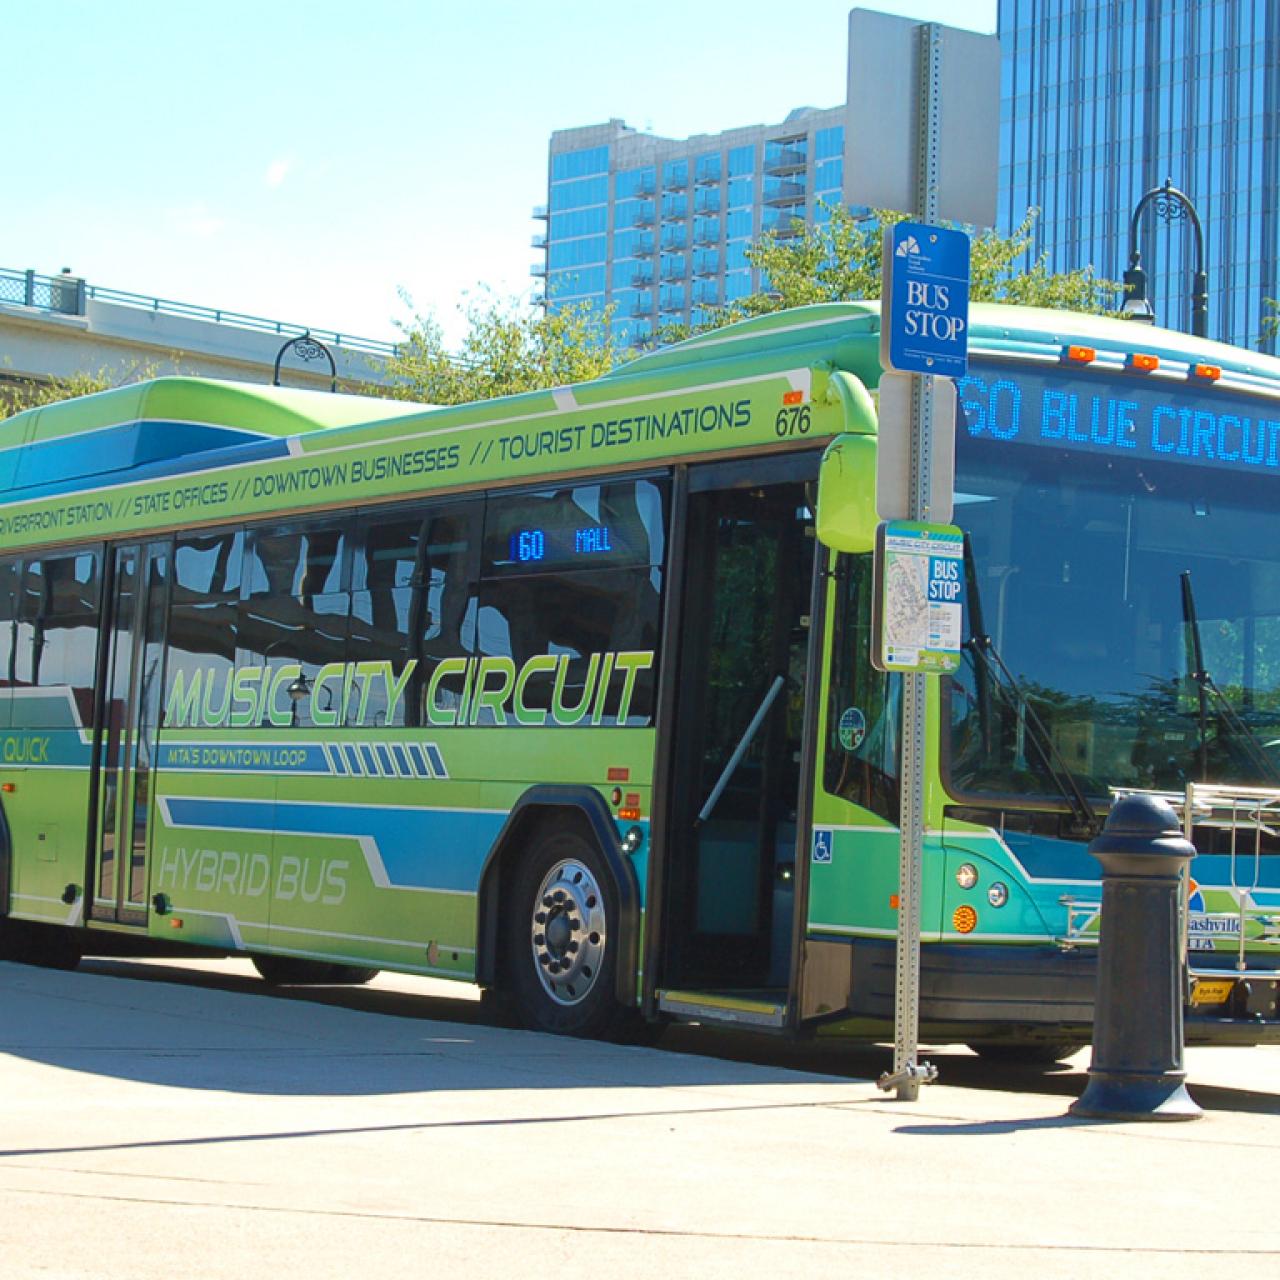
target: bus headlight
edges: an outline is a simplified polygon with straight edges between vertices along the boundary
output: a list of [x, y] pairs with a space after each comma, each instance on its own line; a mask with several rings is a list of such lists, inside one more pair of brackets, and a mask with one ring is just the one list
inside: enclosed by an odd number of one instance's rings
[[972, 863], [963, 863], [956, 869], [955, 876], [957, 884], [963, 889], [967, 890], [971, 889], [976, 885], [978, 878], [977, 868]]
[[1005, 883], [997, 881], [990, 886], [987, 892], [988, 902], [995, 908], [1003, 907], [1009, 900], [1009, 889]]

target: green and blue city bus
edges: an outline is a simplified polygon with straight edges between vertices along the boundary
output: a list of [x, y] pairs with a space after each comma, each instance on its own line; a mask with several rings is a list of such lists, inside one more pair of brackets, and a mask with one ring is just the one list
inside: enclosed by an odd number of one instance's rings
[[[881, 1038], [892, 1034], [899, 817], [899, 680], [870, 663], [879, 310], [874, 302], [817, 306], [748, 321], [643, 357], [594, 382], [449, 409], [175, 377], [22, 412], [0, 426], [0, 940], [5, 957], [68, 966], [85, 954], [162, 954], [196, 948], [249, 957], [269, 982], [357, 982], [382, 969], [479, 982], [535, 1028], [594, 1036], [668, 1018]], [[929, 683], [921, 1035], [1048, 1059], [1089, 1039], [1101, 885], [1087, 847], [1117, 791], [1156, 791], [1176, 801], [1199, 850], [1184, 894], [1189, 1040], [1251, 1043], [1280, 1037], [1280, 360], [1129, 322], [975, 304], [969, 374], [959, 381], [955, 521], [965, 530], [968, 596], [963, 667]]]

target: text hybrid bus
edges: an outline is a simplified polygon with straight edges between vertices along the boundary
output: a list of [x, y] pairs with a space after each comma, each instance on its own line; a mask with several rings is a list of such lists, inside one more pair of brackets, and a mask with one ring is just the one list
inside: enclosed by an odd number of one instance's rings
[[[877, 304], [851, 302], [776, 313], [644, 357], [595, 382], [449, 409], [172, 377], [25, 412], [0, 425], [0, 921], [6, 956], [65, 966], [83, 955], [197, 947], [250, 957], [270, 982], [353, 982], [381, 968], [479, 982], [539, 1029], [598, 1036], [666, 1018], [883, 1039], [892, 1034], [899, 817], [899, 679], [872, 668], [870, 629], [879, 325]], [[960, 380], [955, 520], [965, 530], [968, 601], [962, 670], [929, 683], [921, 1036], [1045, 1060], [1088, 1041], [1101, 888], [1087, 845], [1119, 790], [1160, 791], [1176, 802], [1199, 849], [1184, 896], [1189, 1040], [1252, 1043], [1280, 1037], [1280, 361], [1130, 322], [975, 304], [969, 376]]]

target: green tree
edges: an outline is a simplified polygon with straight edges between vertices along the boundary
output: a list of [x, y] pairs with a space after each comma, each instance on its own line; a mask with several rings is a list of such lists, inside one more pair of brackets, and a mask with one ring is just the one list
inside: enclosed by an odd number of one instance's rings
[[598, 378], [630, 355], [615, 344], [609, 322], [612, 314], [581, 303], [550, 310], [512, 299], [498, 299], [486, 291], [461, 307], [468, 326], [460, 347], [454, 352], [446, 348], [441, 325], [433, 315], [415, 314], [413, 320], [400, 326], [405, 337], [397, 352], [383, 366], [392, 383], [383, 392], [397, 399], [419, 400], [438, 405], [458, 404]]
[[151, 364], [135, 364], [122, 373], [101, 369], [95, 373], [81, 371], [66, 377], [56, 377], [40, 381], [24, 378], [0, 381], [0, 419], [24, 410], [95, 393], [157, 376], [158, 366]]
[[1261, 322], [1261, 338], [1259, 344], [1260, 348], [1265, 350], [1267, 342], [1280, 335], [1280, 301], [1274, 298], [1264, 297], [1263, 302], [1264, 313]]
[[[811, 228], [797, 223], [795, 235], [766, 234], [746, 251], [749, 262], [767, 275], [770, 289], [750, 296], [724, 309], [724, 321], [812, 303], [880, 297], [882, 229], [907, 217], [899, 212], [876, 211], [871, 218], [859, 219], [840, 206], [827, 206], [830, 219]], [[1091, 266], [1064, 273], [1050, 272], [1046, 254], [1028, 262], [1038, 210], [1032, 209], [1010, 236], [989, 229], [973, 237], [971, 255], [971, 298], [976, 301], [996, 301], [1106, 314], [1117, 314], [1124, 286], [1099, 277]]]

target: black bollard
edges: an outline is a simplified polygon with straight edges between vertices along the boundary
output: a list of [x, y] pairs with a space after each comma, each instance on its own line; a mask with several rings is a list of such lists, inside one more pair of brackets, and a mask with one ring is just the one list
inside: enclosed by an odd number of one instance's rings
[[1092, 1053], [1087, 1089], [1069, 1110], [1075, 1116], [1121, 1120], [1192, 1120], [1203, 1114], [1185, 1088], [1179, 913], [1180, 876], [1196, 849], [1183, 838], [1178, 818], [1166, 801], [1140, 794], [1117, 799], [1099, 836], [1088, 847], [1103, 867], [1103, 892]]

